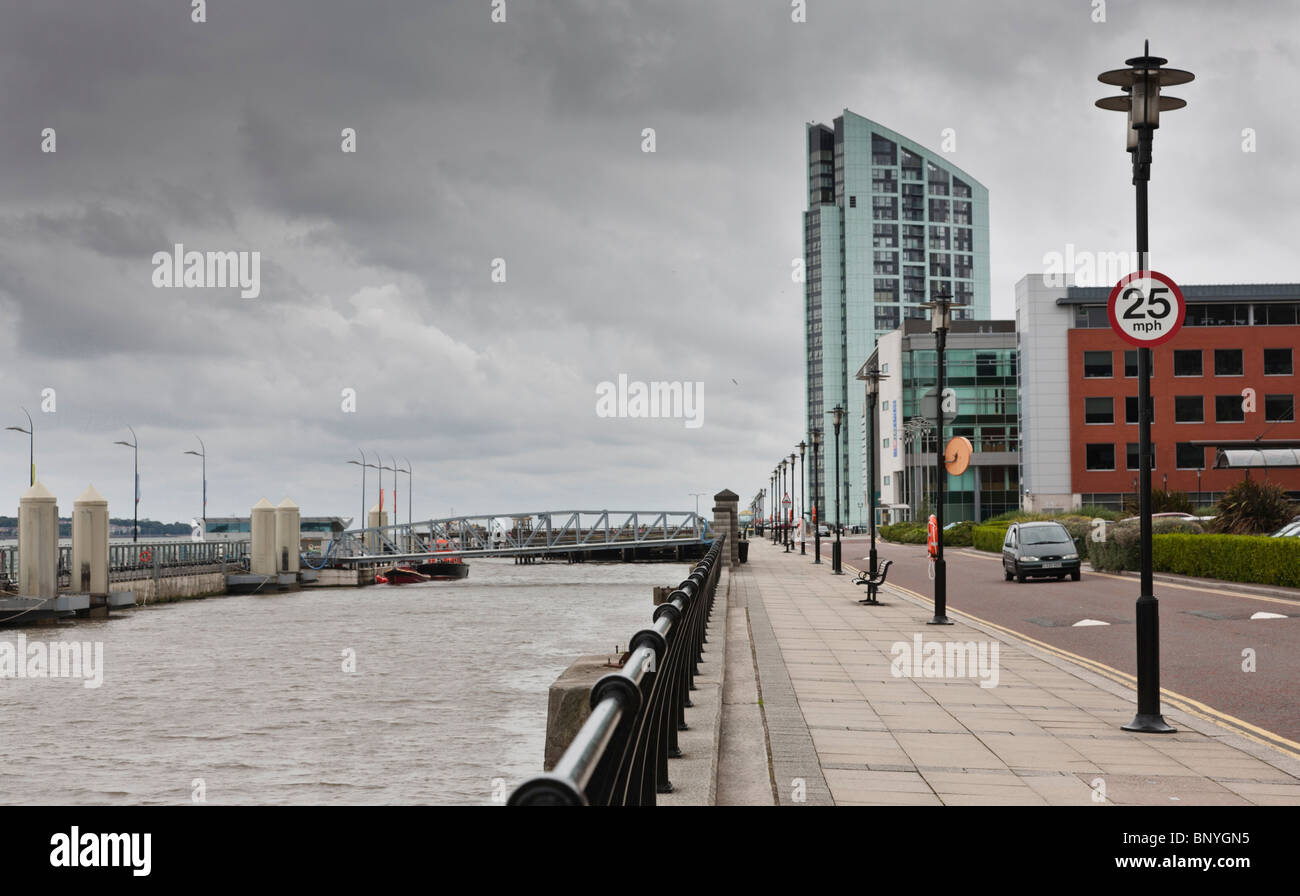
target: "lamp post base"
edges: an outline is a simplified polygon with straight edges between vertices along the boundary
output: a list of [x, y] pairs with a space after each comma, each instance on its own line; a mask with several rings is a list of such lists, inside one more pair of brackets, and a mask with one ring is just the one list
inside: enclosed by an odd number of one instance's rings
[[936, 614], [931, 620], [925, 623], [929, 625], [951, 625], [954, 623], [945, 615], [941, 616]]
[[1121, 726], [1122, 730], [1140, 733], [1176, 733], [1177, 730], [1168, 724], [1160, 713], [1148, 714], [1138, 713], [1130, 723]]
[[837, 541], [832, 544], [832, 573], [835, 575], [843, 575], [841, 564], [841, 543]]

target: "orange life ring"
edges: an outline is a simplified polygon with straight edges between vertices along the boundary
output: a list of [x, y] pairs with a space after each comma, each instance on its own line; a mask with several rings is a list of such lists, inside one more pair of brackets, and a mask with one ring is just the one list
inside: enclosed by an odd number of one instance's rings
[[139, 553], [139, 558], [142, 563], [147, 563], [151, 562], [152, 556], [150, 549], [144, 549]]

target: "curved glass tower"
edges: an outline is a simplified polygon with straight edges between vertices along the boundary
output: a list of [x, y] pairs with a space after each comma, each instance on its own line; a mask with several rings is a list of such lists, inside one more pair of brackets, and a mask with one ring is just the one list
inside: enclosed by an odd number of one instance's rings
[[876, 337], [897, 328], [904, 318], [928, 318], [920, 304], [936, 294], [948, 294], [967, 307], [953, 311], [953, 319], [989, 319], [990, 311], [988, 189], [944, 157], [875, 122], [845, 110], [830, 127], [819, 123], [807, 125], [808, 208], [804, 215], [805, 300], [808, 428], [823, 430], [823, 445], [816, 470], [810, 462], [807, 474], [810, 497], [815, 493], [822, 521], [833, 522], [835, 477], [825, 475], [835, 462], [834, 430], [827, 412], [838, 403], [849, 411], [840, 433], [841, 519], [846, 525], [866, 525], [864, 392], [853, 376], [874, 350]]

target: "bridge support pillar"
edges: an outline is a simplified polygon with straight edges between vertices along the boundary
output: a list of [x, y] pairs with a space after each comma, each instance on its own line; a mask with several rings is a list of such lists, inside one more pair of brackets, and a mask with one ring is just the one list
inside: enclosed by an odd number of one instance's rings
[[726, 552], [730, 569], [739, 565], [738, 513], [739, 496], [726, 488], [714, 496], [715, 504], [713, 508], [714, 518], [713, 527], [716, 533], [727, 535]]
[[107, 500], [91, 486], [75, 501], [72, 520], [71, 571], [71, 590], [96, 595], [109, 594], [109, 516]]
[[20, 498], [19, 515], [19, 595], [24, 597], [57, 598], [58, 577], [58, 518], [57, 499], [42, 483], [37, 482]]
[[[388, 511], [381, 511], [376, 504], [369, 510], [367, 525], [370, 530], [384, 529], [388, 523]], [[378, 554], [381, 550], [381, 542], [378, 532], [368, 532], [365, 541], [369, 554]]]
[[250, 572], [255, 575], [273, 576], [277, 573], [275, 507], [264, 497], [250, 510], [250, 535], [251, 541]]

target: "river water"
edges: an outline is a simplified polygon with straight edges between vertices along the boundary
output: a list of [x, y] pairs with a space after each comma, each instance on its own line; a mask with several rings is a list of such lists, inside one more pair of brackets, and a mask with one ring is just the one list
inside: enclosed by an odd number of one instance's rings
[[[651, 625], [652, 585], [677, 584], [691, 569], [686, 564], [514, 564], [508, 560], [474, 560], [468, 580], [394, 587], [336, 588], [269, 595], [232, 596], [152, 606], [57, 628], [0, 629], [0, 641], [98, 641], [103, 643], [103, 681], [94, 689], [75, 679], [0, 678], [0, 728], [5, 746], [0, 772], [0, 802], [10, 804], [183, 804], [199, 792], [212, 804], [491, 804], [542, 768], [548, 687], [576, 656], [624, 650], [633, 632]], [[344, 671], [350, 651], [356, 672]]]

